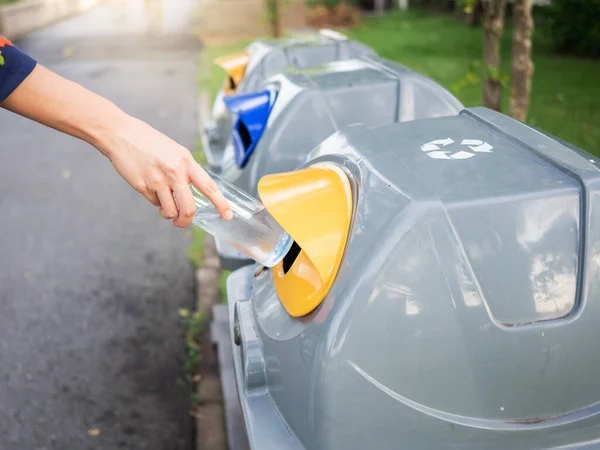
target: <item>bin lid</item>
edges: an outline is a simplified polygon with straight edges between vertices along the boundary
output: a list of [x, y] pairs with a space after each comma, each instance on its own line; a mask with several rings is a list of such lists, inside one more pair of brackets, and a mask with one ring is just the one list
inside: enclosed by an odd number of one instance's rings
[[276, 39], [261, 39], [252, 43], [247, 50], [251, 55], [247, 70], [247, 75], [240, 87], [240, 92], [247, 92], [258, 89], [263, 82], [272, 76], [290, 67], [306, 68], [332, 61], [348, 59], [363, 56], [375, 56], [376, 54], [371, 48], [359, 42], [348, 39], [344, 36], [334, 32], [325, 31]]
[[234, 173], [235, 179], [229, 180], [256, 196], [257, 181], [264, 175], [295, 169], [308, 153], [325, 138], [342, 127], [355, 123], [361, 123], [369, 126], [380, 125], [426, 117], [457, 115], [465, 107], [451, 93], [435, 82], [416, 72], [399, 65], [386, 67], [379, 59], [365, 57], [333, 62], [306, 69], [289, 69], [270, 79], [268, 83], [277, 84], [277, 99], [269, 116], [269, 126], [263, 133], [252, 154], [244, 160], [244, 171]]

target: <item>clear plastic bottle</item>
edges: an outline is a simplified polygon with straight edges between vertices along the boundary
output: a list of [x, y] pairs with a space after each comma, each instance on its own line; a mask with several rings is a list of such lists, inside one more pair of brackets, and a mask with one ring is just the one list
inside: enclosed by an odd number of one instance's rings
[[288, 252], [293, 243], [292, 239], [268, 212], [262, 203], [207, 169], [207, 171], [232, 207], [233, 218], [228, 221], [221, 218], [213, 205], [194, 185], [190, 185], [194, 196], [197, 209], [192, 223], [201, 228], [218, 239], [225, 241], [264, 266], [271, 267], [279, 263]]

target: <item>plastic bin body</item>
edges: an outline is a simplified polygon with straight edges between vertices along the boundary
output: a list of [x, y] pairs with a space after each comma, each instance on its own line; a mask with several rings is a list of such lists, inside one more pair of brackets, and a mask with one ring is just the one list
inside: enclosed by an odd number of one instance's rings
[[[371, 450], [436, 449], [591, 449], [600, 446], [600, 397], [598, 340], [600, 336], [600, 172], [594, 158], [521, 123], [484, 108], [472, 108], [455, 116], [373, 127], [349, 126], [312, 151], [308, 165], [323, 161], [335, 162], [346, 170], [354, 186], [353, 220], [341, 266], [326, 298], [312, 313], [293, 319], [281, 304], [269, 269], [256, 274], [251, 265], [233, 273], [228, 280], [228, 297], [233, 345], [238, 391], [252, 449]], [[315, 234], [320, 222], [315, 217]]]
[[[287, 68], [292, 67], [301, 69], [332, 61], [343, 60], [364, 55], [375, 55], [373, 50], [361, 43], [347, 39], [343, 35], [325, 30], [319, 33], [279, 39], [264, 39], [253, 42], [246, 50], [250, 55], [249, 61], [244, 77], [235, 92], [239, 94], [252, 92], [260, 89], [265, 80]], [[210, 168], [217, 172], [221, 170], [221, 161], [225, 147], [231, 136], [231, 127], [235, 118], [227, 110], [223, 102], [223, 88], [218, 93], [212, 108], [211, 119], [205, 126], [202, 135], [203, 146]]]
[[[292, 170], [301, 165], [310, 151], [329, 136], [345, 126], [358, 123], [368, 126], [380, 125], [423, 118], [457, 115], [464, 106], [447, 90], [432, 80], [403, 66], [378, 57], [365, 57], [329, 63], [303, 70], [289, 70], [270, 79], [265, 85], [277, 86], [278, 94], [270, 114], [266, 128], [243, 169], [236, 165], [232, 141], [228, 146], [222, 164], [222, 176], [226, 179], [252, 195], [257, 196], [257, 182], [264, 175]], [[220, 256], [221, 264], [228, 269], [237, 268], [252, 262], [234, 249], [223, 243], [217, 243], [217, 252]]]

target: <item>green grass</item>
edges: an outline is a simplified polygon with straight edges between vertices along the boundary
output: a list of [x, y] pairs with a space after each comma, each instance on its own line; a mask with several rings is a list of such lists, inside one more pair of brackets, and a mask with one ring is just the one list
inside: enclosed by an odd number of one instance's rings
[[218, 286], [219, 290], [219, 293], [221, 297], [222, 301], [226, 302], [226, 295], [227, 291], [226, 286], [226, 281], [231, 272], [229, 271], [222, 271]]
[[201, 347], [200, 341], [202, 337], [202, 333], [204, 326], [205, 318], [203, 314], [199, 312], [192, 312], [186, 308], [180, 308], [178, 312], [181, 320], [185, 336], [186, 352], [186, 357], [184, 363], [187, 374], [192, 376], [195, 375], [201, 358], [200, 346]]
[[[195, 268], [199, 268], [202, 262], [204, 247], [204, 242], [205, 232], [201, 229], [195, 226], [191, 227], [192, 235], [191, 242], [188, 248], [188, 256], [191, 263]], [[206, 165], [206, 159], [200, 138], [198, 138], [196, 144], [196, 150], [192, 153], [196, 161], [202, 165]]]
[[[199, 89], [210, 93], [210, 103], [214, 102], [216, 94], [222, 85], [226, 73], [212, 62], [217, 56], [224, 55], [241, 51], [247, 46], [249, 42], [244, 41], [238, 43], [206, 47], [200, 55], [199, 60], [200, 74], [198, 78], [198, 85]], [[188, 256], [193, 266], [197, 268], [201, 266], [204, 249], [204, 242], [205, 232], [197, 227], [193, 227], [192, 232], [192, 241], [188, 250]], [[204, 166], [207, 164], [206, 158], [203, 151], [201, 139], [198, 138], [196, 144], [196, 151], [192, 153], [197, 162]], [[219, 292], [222, 299], [226, 299], [226, 279], [230, 272], [223, 271], [219, 281]]]
[[[479, 82], [456, 91], [456, 86], [465, 78], [471, 64], [482, 59], [482, 28], [471, 28], [451, 17], [431, 12], [414, 10], [407, 12], [391, 12], [382, 17], [366, 19], [362, 26], [347, 32], [349, 36], [370, 46], [383, 57], [393, 60], [427, 75], [449, 89], [467, 106], [481, 105], [481, 88]], [[527, 122], [578, 146], [591, 153], [600, 155], [600, 60], [591, 60], [554, 55], [550, 51], [547, 28], [543, 21], [537, 21], [534, 35], [533, 56], [535, 67], [532, 85], [531, 104]], [[510, 75], [511, 33], [510, 24], [507, 24], [502, 41], [502, 74]], [[503, 112], [508, 113], [509, 86], [504, 89]]]
[[185, 353], [183, 357], [183, 363], [188, 385], [191, 389], [190, 396], [192, 410], [194, 409], [203, 401], [196, 389], [197, 376], [200, 363], [202, 359], [202, 346], [201, 344], [206, 318], [201, 312], [192, 312], [186, 308], [180, 308], [178, 311], [180, 318], [185, 341]]
[[192, 229], [192, 235], [191, 242], [188, 248], [188, 256], [191, 263], [194, 268], [199, 268], [201, 265], [204, 252], [204, 242], [205, 232], [201, 229], [194, 226]]

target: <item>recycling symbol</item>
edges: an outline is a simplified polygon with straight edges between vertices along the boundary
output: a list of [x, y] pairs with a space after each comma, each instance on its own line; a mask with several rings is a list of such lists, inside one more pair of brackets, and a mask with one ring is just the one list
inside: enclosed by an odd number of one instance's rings
[[[428, 156], [435, 159], [456, 160], [462, 160], [471, 158], [475, 156], [479, 153], [492, 153], [493, 147], [488, 143], [484, 141], [475, 139], [463, 139], [456, 150], [447, 149], [446, 147], [452, 144], [456, 144], [454, 140], [450, 138], [444, 139], [437, 139], [421, 145], [421, 150], [427, 153]], [[471, 151], [462, 150], [465, 146]]]

